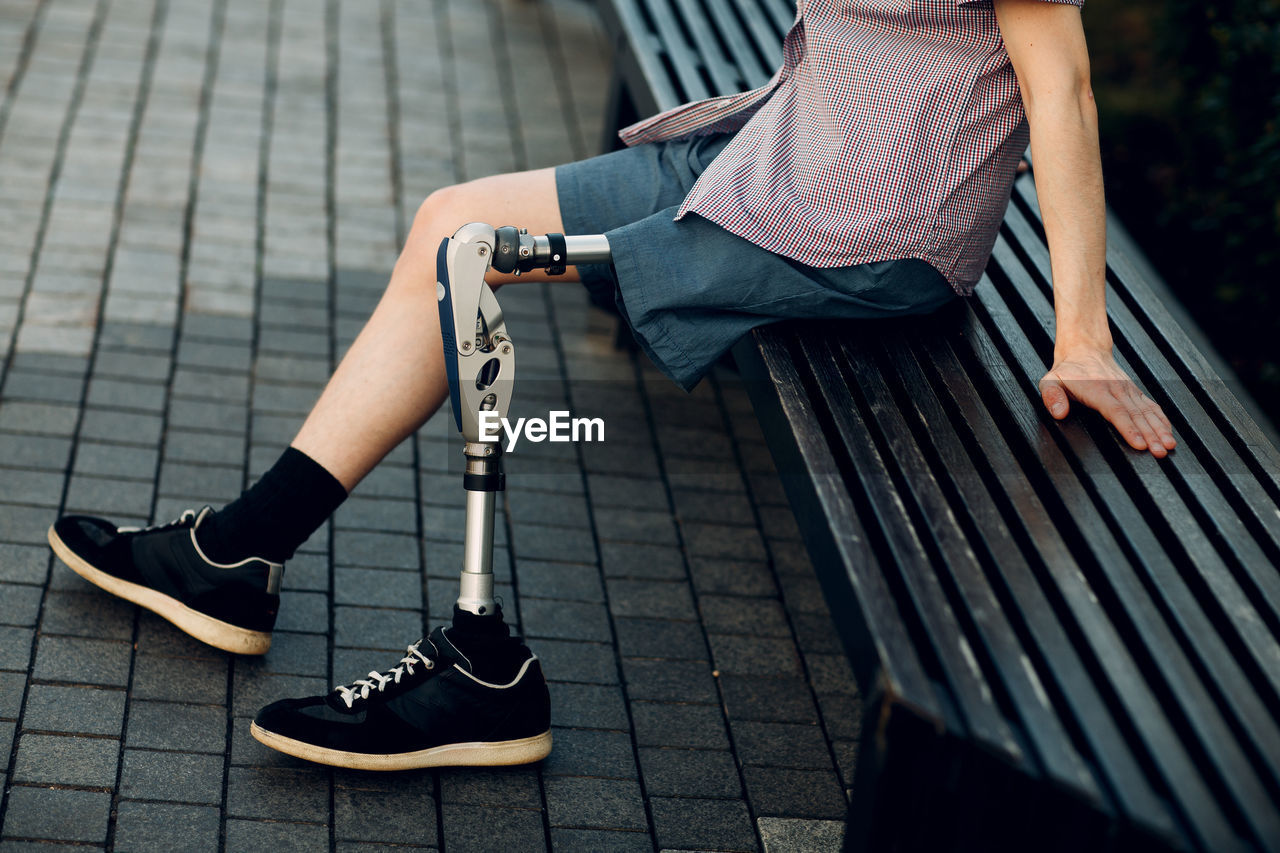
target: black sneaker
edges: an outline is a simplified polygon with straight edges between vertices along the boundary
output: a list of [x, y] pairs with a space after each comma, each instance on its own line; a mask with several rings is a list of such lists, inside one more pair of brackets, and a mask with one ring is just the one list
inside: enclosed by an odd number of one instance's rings
[[514, 676], [506, 683], [491, 683], [476, 676], [473, 664], [450, 640], [443, 626], [408, 648], [399, 665], [382, 673], [373, 672], [349, 687], [340, 686], [328, 695], [276, 702], [263, 709], [252, 724], [251, 734], [264, 745], [293, 756], [320, 763], [362, 770], [398, 770], [444, 766], [478, 766], [526, 764], [543, 759], [551, 750], [549, 693], [537, 658], [520, 641], [512, 639]]
[[109, 592], [154, 612], [193, 637], [231, 653], [261, 655], [268, 650], [279, 604], [279, 588], [284, 565], [255, 557], [224, 565], [206, 558], [196, 539], [196, 530], [213, 511], [207, 506], [199, 512], [188, 510], [172, 523], [143, 528], [118, 528], [104, 519], [74, 515], [61, 518], [49, 529], [48, 539], [56, 555], [81, 577]]

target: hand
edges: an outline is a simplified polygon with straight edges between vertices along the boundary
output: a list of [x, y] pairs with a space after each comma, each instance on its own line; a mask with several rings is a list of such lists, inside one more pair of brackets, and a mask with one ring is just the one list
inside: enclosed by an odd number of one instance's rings
[[1053, 418], [1061, 420], [1068, 415], [1069, 401], [1073, 399], [1100, 412], [1134, 449], [1148, 449], [1154, 457], [1163, 458], [1176, 444], [1169, 421], [1159, 406], [1144, 394], [1116, 363], [1110, 351], [1091, 349], [1057, 357], [1054, 364], [1038, 385], [1043, 401]]

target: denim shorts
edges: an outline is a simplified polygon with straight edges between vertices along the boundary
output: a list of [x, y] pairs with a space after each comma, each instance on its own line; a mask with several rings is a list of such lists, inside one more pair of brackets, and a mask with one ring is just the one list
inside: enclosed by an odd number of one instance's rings
[[742, 335], [761, 325], [785, 319], [862, 319], [930, 313], [957, 297], [939, 271], [917, 258], [833, 268], [810, 267], [767, 251], [694, 214], [674, 221], [679, 205], [705, 169], [732, 137], [722, 134], [670, 142], [641, 145], [558, 167], [556, 173], [558, 199], [566, 235], [606, 233], [612, 250], [613, 265], [579, 266], [582, 279], [594, 298], [614, 303], [638, 342], [662, 372], [688, 391]]

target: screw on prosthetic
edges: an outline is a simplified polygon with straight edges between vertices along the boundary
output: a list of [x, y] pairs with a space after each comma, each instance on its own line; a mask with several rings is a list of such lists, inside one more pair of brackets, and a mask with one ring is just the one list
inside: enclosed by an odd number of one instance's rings
[[609, 263], [612, 257], [605, 235], [567, 237], [560, 234], [530, 235], [523, 229], [469, 223], [442, 242], [437, 255], [437, 297], [451, 405], [455, 423], [464, 438], [466, 509], [464, 552], [457, 608], [480, 616], [494, 613], [492, 557], [494, 522], [497, 494], [505, 488], [501, 444], [492, 426], [488, 437], [482, 433], [481, 412], [495, 412], [495, 423], [506, 417], [512, 393], [515, 368], [515, 347], [507, 333], [505, 319], [494, 292], [484, 279], [489, 268], [516, 275], [541, 267], [550, 275], [562, 275], [570, 264]]

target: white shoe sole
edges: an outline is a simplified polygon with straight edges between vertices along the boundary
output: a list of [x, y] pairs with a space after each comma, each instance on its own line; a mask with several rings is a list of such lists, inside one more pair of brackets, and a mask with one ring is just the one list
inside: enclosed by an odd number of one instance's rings
[[418, 751], [392, 754], [369, 754], [348, 752], [318, 746], [283, 736], [262, 728], [255, 721], [251, 726], [251, 735], [262, 744], [283, 753], [317, 763], [351, 769], [377, 771], [391, 771], [451, 766], [503, 766], [533, 763], [547, 757], [553, 745], [550, 730], [532, 737], [498, 742], [474, 742], [449, 744]]
[[73, 552], [62, 540], [51, 525], [48, 532], [48, 540], [55, 554], [73, 571], [86, 580], [110, 593], [151, 611], [196, 639], [224, 651], [245, 655], [261, 655], [267, 652], [271, 643], [271, 633], [253, 631], [223, 622], [193, 609], [179, 601], [154, 589], [123, 580], [98, 569]]

